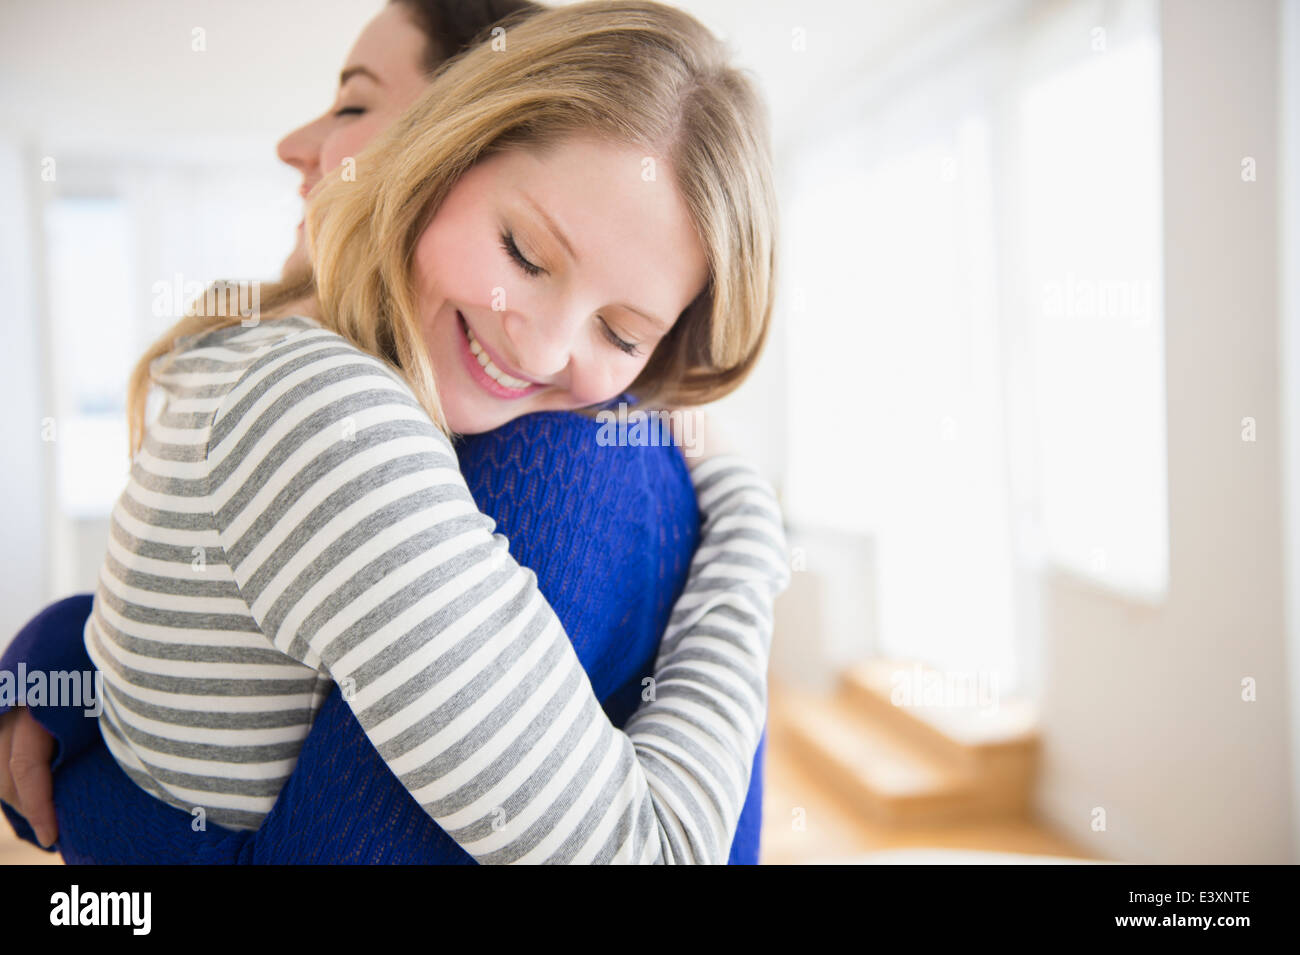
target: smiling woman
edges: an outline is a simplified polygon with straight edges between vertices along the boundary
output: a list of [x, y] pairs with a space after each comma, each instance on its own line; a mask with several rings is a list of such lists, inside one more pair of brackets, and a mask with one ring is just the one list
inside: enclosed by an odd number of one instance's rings
[[[512, 29], [505, 51], [481, 44], [447, 64], [413, 107], [357, 158], [355, 176], [332, 172], [314, 194], [307, 220], [314, 276], [263, 295], [268, 316], [305, 311], [402, 372], [436, 423], [449, 433], [467, 433], [524, 411], [586, 408], [629, 388], [644, 402], [694, 405], [721, 398], [746, 378], [758, 358], [770, 324], [775, 263], [776, 206], [771, 176], [766, 112], [743, 75], [728, 66], [715, 38], [684, 13], [679, 15], [682, 38], [659, 35], [659, 6], [581, 4], [566, 9], [573, 24], [552, 27], [551, 10]], [[460, 356], [461, 320], [512, 378], [546, 386], [508, 399], [480, 387]], [[599, 19], [613, 12], [654, 39], [633, 41]], [[539, 206], [567, 238], [568, 251], [536, 212]], [[204, 326], [198, 322], [173, 329], [173, 338]], [[171, 345], [166, 338], [147, 357], [158, 357]]]
[[646, 313], [677, 316], [705, 289], [709, 265], [687, 210], [668, 179], [641, 180], [642, 152], [593, 139], [573, 139], [541, 152], [512, 148], [479, 162], [459, 180], [438, 209], [416, 246], [415, 267], [421, 304], [419, 318], [450, 429], [461, 434], [487, 431], [522, 413], [600, 405], [624, 391], [641, 372], [672, 323], [648, 318]]
[[[528, 410], [584, 409], [630, 388], [639, 400], [667, 405], [700, 405], [727, 395], [751, 373], [765, 342], [772, 317], [777, 218], [766, 111], [745, 75], [726, 64], [726, 52], [699, 22], [655, 4], [588, 3], [566, 8], [567, 24], [547, 10], [514, 27], [505, 50], [483, 43], [448, 62], [414, 105], [343, 171], [335, 169], [313, 191], [307, 222], [311, 267], [263, 294], [264, 318], [307, 313], [399, 372], [444, 434], [472, 433]], [[459, 355], [462, 321], [524, 379], [547, 387], [508, 399], [481, 388]], [[129, 387], [131, 447], [138, 450], [150, 367], [180, 339], [230, 322], [197, 316], [178, 323], [138, 362]], [[546, 266], [525, 258], [514, 231], [543, 246], [550, 229], [513, 224], [523, 209], [554, 205], [550, 218], [567, 217], [568, 264], [551, 250]], [[426, 236], [444, 256], [471, 256], [472, 279], [435, 274], [420, 250]], [[462, 392], [467, 417], [449, 422], [437, 378], [454, 368], [442, 386], [476, 384]], [[651, 333], [643, 314], [663, 315], [652, 354], [631, 355], [632, 335]], [[475, 219], [448, 250], [438, 223], [448, 211]], [[498, 256], [502, 242], [526, 278], [543, 280], [526, 290], [504, 261], [489, 275], [485, 249]], [[533, 374], [520, 367], [514, 337], [538, 349]], [[504, 309], [500, 333], [485, 328], [484, 303]], [[591, 344], [602, 337], [622, 355], [594, 358]], [[619, 335], [616, 327], [634, 321], [641, 328]], [[482, 403], [509, 400], [509, 410]], [[664, 30], [659, 17], [677, 20]]]

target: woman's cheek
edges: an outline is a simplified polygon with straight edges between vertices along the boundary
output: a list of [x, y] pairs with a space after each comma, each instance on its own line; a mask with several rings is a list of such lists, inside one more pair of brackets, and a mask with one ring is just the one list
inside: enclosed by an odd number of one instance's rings
[[368, 113], [345, 125], [327, 138], [321, 149], [321, 172], [327, 174], [342, 165], [345, 160], [354, 158], [362, 152], [379, 131], [381, 127], [380, 119], [373, 113]]
[[505, 268], [491, 238], [484, 236], [479, 242], [467, 241], [465, 237], [474, 234], [468, 227], [456, 232], [452, 229], [444, 232], [445, 241], [439, 244], [435, 267], [445, 278], [457, 299], [469, 305], [499, 313], [511, 310], [528, 310], [528, 289], [520, 285]]
[[580, 406], [605, 403], [622, 393], [630, 386], [645, 365], [645, 361], [631, 362], [619, 355], [600, 358], [598, 365], [590, 370], [581, 380], [575, 381], [571, 392]]

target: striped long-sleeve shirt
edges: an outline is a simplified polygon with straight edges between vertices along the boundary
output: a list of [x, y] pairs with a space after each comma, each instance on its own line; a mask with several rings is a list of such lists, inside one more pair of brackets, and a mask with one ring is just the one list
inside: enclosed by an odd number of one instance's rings
[[117, 763], [141, 786], [166, 802], [231, 828], [257, 828], [291, 772], [315, 714], [336, 681], [378, 753], [433, 819], [481, 863], [724, 862], [748, 787], [752, 759], [764, 725], [773, 598], [789, 580], [780, 516], [771, 489], [742, 459], [711, 458], [691, 470], [704, 518], [701, 542], [659, 650], [647, 698], [621, 731], [611, 724], [553, 610], [469, 494], [449, 440], [435, 427], [405, 382], [382, 362], [307, 317], [215, 330], [185, 339], [153, 368], [165, 398], [111, 517], [109, 545], [86, 630], [87, 650], [106, 679], [102, 734]]

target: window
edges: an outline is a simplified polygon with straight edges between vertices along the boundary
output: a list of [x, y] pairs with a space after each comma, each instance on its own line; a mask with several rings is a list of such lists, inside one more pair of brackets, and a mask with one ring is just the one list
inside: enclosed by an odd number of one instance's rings
[[1157, 601], [1169, 582], [1162, 299], [1159, 58], [1154, 34], [1143, 34], [1076, 62], [1026, 89], [1019, 100], [1017, 206], [1024, 302], [1032, 345], [1036, 415], [1032, 442], [1038, 453], [1041, 523], [1047, 556], [1056, 564], [1129, 595]]
[[1017, 649], [1032, 623], [1024, 579], [1047, 562], [1127, 593], [1158, 599], [1167, 577], [1162, 308], [1160, 280], [1159, 67], [1153, 3], [1138, 2], [1113, 13], [1108, 6], [1013, 7], [997, 24], [984, 21], [834, 104], [834, 132], [793, 156], [785, 189], [784, 296], [789, 308], [787, 356], [791, 386], [786, 501], [792, 523], [848, 529], [874, 538], [878, 563], [876, 652], [956, 670], [995, 672], [1004, 691], [1025, 678]]
[[46, 440], [53, 440], [56, 452], [57, 507], [70, 518], [98, 518], [109, 513], [129, 475], [124, 414], [125, 382], [137, 353], [133, 316], [137, 301], [132, 288], [133, 263], [129, 253], [133, 246], [128, 209], [121, 199], [106, 197], [68, 197], [52, 199], [45, 210], [51, 348], [57, 360], [52, 363], [56, 416], [46, 424]]
[[[107, 520], [129, 477], [125, 392], [130, 372], [146, 348], [180, 318], [192, 292], [219, 278], [253, 281], [276, 275], [292, 244], [301, 209], [291, 174], [268, 157], [259, 163], [225, 155], [199, 162], [159, 147], [143, 159], [134, 154], [60, 155], [55, 179], [37, 195], [37, 218], [44, 258], [45, 295], [38, 327], [44, 333], [42, 374], [48, 377], [40, 429], [53, 461], [54, 487], [47, 516], [51, 596], [94, 588], [106, 544]], [[158, 410], [156, 391], [147, 411]]]

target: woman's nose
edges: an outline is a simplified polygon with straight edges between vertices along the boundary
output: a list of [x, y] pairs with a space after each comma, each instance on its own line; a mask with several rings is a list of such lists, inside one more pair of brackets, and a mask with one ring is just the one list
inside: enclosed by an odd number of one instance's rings
[[506, 323], [507, 333], [515, 349], [515, 357], [519, 370], [531, 378], [548, 383], [557, 383], [571, 363], [573, 345], [571, 328], [566, 327], [567, 323], [543, 320], [531, 320], [518, 313], [512, 313], [511, 320]]
[[598, 386], [593, 380], [590, 343], [584, 336], [592, 320], [591, 316], [577, 311], [561, 317], [532, 317], [512, 310], [502, 324], [515, 351], [510, 357], [516, 360], [518, 370], [530, 378], [576, 392], [584, 392]]
[[292, 131], [277, 144], [276, 154], [280, 160], [298, 170], [308, 179], [319, 170], [320, 156], [323, 140], [323, 116]]

